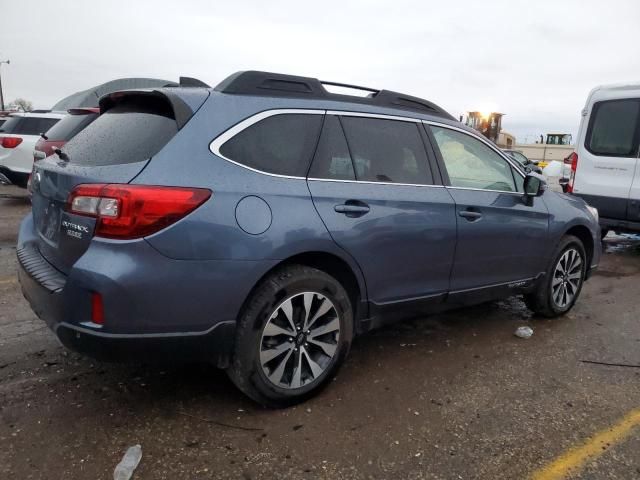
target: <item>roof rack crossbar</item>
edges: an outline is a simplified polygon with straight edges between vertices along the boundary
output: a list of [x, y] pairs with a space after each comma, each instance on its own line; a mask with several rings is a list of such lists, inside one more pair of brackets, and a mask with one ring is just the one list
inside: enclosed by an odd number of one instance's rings
[[[264, 96], [306, 98], [324, 100], [338, 100], [403, 110], [407, 110], [439, 116], [452, 120], [457, 120], [443, 109], [430, 101], [387, 90], [381, 90], [336, 82], [322, 81], [314, 78], [258, 71], [240, 71], [228, 77], [216, 86], [215, 90], [222, 93]], [[323, 85], [328, 85], [361, 90], [371, 92], [366, 97], [329, 92]]]
[[347, 88], [351, 89], [367, 91], [376, 94], [380, 92], [380, 90], [367, 87], [360, 86], [349, 84], [327, 81], [320, 80], [321, 85], [327, 85]]

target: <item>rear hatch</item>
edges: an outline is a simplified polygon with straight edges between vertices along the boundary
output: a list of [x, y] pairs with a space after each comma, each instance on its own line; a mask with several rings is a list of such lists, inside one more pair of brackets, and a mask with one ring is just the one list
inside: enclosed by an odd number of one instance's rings
[[38, 235], [38, 247], [41, 254], [55, 267], [66, 274], [89, 246], [95, 225], [94, 218], [68, 213], [65, 208], [70, 192], [79, 184], [98, 184], [129, 183], [140, 173], [151, 159], [166, 146], [208, 97], [208, 91], [199, 89], [200, 95], [189, 92], [185, 101], [181, 99], [180, 91], [163, 90], [116, 92], [100, 99], [101, 115], [62, 147], [61, 153], [50, 156], [35, 165], [31, 182], [34, 225]]

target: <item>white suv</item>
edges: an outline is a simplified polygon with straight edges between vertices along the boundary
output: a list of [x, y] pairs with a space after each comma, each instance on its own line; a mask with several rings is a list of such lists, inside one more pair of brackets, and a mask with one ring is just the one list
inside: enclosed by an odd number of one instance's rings
[[0, 128], [0, 183], [11, 183], [25, 187], [33, 166], [34, 148], [42, 133], [47, 131], [67, 114], [63, 113], [13, 113]]
[[640, 130], [640, 83], [600, 86], [590, 92], [582, 115], [575, 152], [570, 155], [571, 171], [567, 191], [581, 197], [599, 211], [601, 228], [604, 237], [608, 230], [619, 232], [640, 231], [640, 175], [639, 152]]

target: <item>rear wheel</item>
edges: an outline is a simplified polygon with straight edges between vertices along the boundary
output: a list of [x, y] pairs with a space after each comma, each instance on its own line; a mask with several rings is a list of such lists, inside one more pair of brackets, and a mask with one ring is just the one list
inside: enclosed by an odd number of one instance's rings
[[545, 276], [535, 292], [525, 295], [525, 301], [528, 307], [536, 313], [550, 318], [562, 315], [569, 311], [574, 305], [581, 291], [586, 272], [587, 260], [583, 243], [576, 237], [567, 234], [561, 241]]
[[316, 393], [331, 379], [348, 353], [353, 333], [353, 318], [351, 302], [345, 290], [337, 280], [322, 271], [305, 266], [293, 265], [276, 272], [266, 279], [253, 294], [239, 320], [233, 361], [228, 373], [233, 382], [248, 396], [265, 406], [282, 407], [303, 401]]

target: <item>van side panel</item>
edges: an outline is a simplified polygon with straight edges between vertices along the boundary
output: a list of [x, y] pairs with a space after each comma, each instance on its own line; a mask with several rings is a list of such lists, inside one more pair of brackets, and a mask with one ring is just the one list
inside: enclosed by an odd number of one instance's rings
[[[606, 222], [606, 227], [610, 227], [611, 221], [640, 221], [640, 172], [638, 172], [638, 150], [637, 146], [638, 132], [635, 137], [633, 151], [616, 154], [604, 154], [592, 151], [590, 145], [592, 136], [597, 134], [594, 129], [594, 115], [604, 103], [627, 100], [636, 101], [640, 98], [640, 85], [600, 87], [593, 90], [588, 97], [581, 121], [577, 142], [576, 151], [578, 155], [578, 163], [575, 176], [573, 193], [598, 209], [600, 216]], [[635, 128], [640, 130], [640, 122], [637, 118]], [[610, 145], [612, 150], [616, 146]]]

